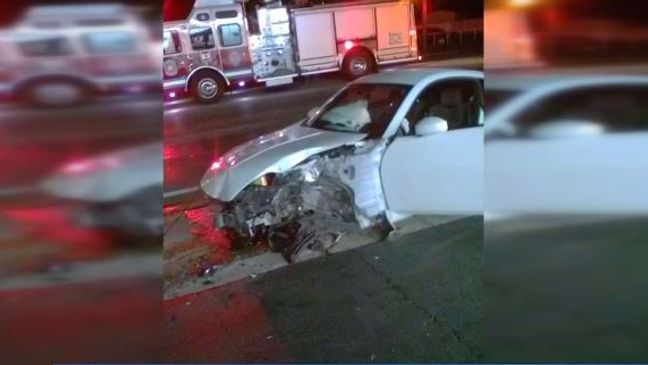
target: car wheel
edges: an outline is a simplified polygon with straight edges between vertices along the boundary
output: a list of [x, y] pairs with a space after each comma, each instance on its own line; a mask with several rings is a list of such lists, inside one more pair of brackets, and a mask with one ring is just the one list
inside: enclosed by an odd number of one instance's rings
[[373, 56], [368, 52], [364, 50], [358, 50], [356, 51], [352, 51], [346, 56], [344, 60], [342, 69], [345, 77], [350, 80], [353, 80], [366, 75], [373, 73], [375, 69], [374, 60]]
[[212, 103], [217, 101], [225, 92], [226, 84], [221, 76], [212, 72], [204, 72], [194, 76], [190, 84], [191, 93], [195, 100], [201, 103]]

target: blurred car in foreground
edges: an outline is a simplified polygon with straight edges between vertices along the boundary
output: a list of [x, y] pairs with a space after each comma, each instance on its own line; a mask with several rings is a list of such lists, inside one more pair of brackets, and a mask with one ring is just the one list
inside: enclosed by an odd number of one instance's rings
[[513, 75], [497, 77], [487, 80], [488, 117], [485, 128], [486, 196], [485, 206], [487, 215], [533, 214], [622, 215], [648, 214], [648, 194], [644, 194], [648, 181], [648, 108], [645, 102], [648, 97], [648, 76], [594, 76], [561, 74], [557, 75]]
[[110, 152], [97, 156], [68, 163], [47, 178], [41, 186], [47, 195], [79, 206], [76, 212], [75, 223], [79, 226], [110, 230], [136, 236], [147, 236], [160, 237], [162, 224], [162, 142], [155, 142]]
[[121, 4], [87, 5], [47, 5], [30, 7], [20, 21], [0, 33], [0, 48], [3, 53], [3, 59], [0, 63], [0, 90], [6, 97], [38, 105], [57, 106], [75, 104], [99, 95], [113, 93], [136, 93], [160, 89], [161, 85], [154, 44], [148, 30], [134, 13]]
[[270, 246], [289, 254], [340, 235], [351, 227], [392, 229], [395, 222], [414, 214], [481, 214], [483, 185], [483, 74], [479, 71], [418, 69], [386, 72], [365, 77], [349, 84], [327, 101], [321, 108], [312, 110], [305, 121], [240, 145], [213, 162], [201, 181], [202, 190], [222, 206], [216, 217], [216, 225], [234, 232], [238, 240], [266, 240]]

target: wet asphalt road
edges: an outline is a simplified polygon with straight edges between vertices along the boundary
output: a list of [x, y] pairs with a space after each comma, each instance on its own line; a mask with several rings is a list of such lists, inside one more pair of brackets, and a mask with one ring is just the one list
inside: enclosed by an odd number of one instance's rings
[[459, 220], [405, 235], [393, 241], [385, 241], [292, 265], [252, 278], [243, 279], [218, 287], [166, 300], [164, 306], [170, 360], [177, 362], [227, 362], [366, 363], [405, 362], [414, 363], [437, 362], [477, 362], [483, 358], [482, 301], [481, 282], [483, 222], [479, 215]]
[[159, 93], [127, 97], [113, 97], [96, 101], [83, 105], [60, 108], [39, 108], [26, 105], [5, 103], [0, 105], [0, 164], [3, 168], [0, 172], [0, 197], [5, 197], [4, 191], [29, 187], [38, 184], [43, 177], [62, 164], [71, 160], [90, 156], [122, 147], [153, 140], [160, 140], [162, 133], [161, 123], [162, 117], [162, 103]]
[[[0, 364], [19, 364], [86, 363], [92, 362], [121, 363], [128, 362], [162, 362], [160, 333], [161, 299], [159, 246], [152, 245], [136, 250], [131, 246], [116, 247], [117, 241], [99, 231], [85, 228], [74, 223], [69, 213], [74, 211], [69, 205], [59, 204], [38, 192], [37, 185], [49, 173], [68, 161], [84, 158], [126, 146], [161, 139], [162, 104], [160, 94], [98, 100], [89, 104], [63, 108], [38, 108], [16, 104], [0, 104], [0, 324]], [[122, 253], [147, 257], [145, 262], [119, 262], [116, 256]]]
[[575, 223], [573, 218], [523, 217], [518, 219], [496, 223], [486, 223], [484, 231], [483, 263], [485, 351], [485, 361], [493, 363], [579, 363], [645, 363], [648, 359], [646, 340], [648, 336], [648, 231], [648, 218], [608, 219], [603, 217]]

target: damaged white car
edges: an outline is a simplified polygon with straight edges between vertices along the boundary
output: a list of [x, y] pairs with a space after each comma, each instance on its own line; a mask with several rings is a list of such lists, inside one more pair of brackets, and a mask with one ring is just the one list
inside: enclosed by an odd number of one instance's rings
[[220, 208], [216, 215], [215, 224], [236, 233], [237, 240], [265, 240], [272, 248], [283, 252], [287, 258], [304, 247], [331, 245], [343, 233], [353, 229], [376, 228], [384, 233], [394, 228], [396, 222], [413, 214], [483, 214], [483, 73], [478, 71], [413, 69], [379, 73], [352, 82], [333, 96], [320, 108], [311, 110], [304, 121], [240, 145], [213, 162], [201, 181], [202, 191], [218, 202]]

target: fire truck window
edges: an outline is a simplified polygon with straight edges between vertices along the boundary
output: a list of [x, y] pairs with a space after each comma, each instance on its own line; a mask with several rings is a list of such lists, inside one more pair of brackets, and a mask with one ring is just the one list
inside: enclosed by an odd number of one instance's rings
[[210, 19], [210, 17], [208, 13], [199, 13], [196, 15], [196, 19], [200, 21], [206, 21]]
[[164, 55], [176, 54], [182, 51], [181, 43], [179, 37], [178, 31], [165, 31], [164, 34], [163, 47], [163, 51]]
[[221, 45], [224, 47], [240, 46], [243, 42], [243, 40], [241, 32], [241, 28], [239, 24], [225, 24], [218, 27]]
[[189, 32], [191, 41], [192, 49], [196, 50], [212, 49], [215, 45], [214, 37], [211, 26], [195, 26], [190, 28]]
[[117, 25], [124, 24], [124, 20], [122, 19], [111, 18], [109, 19], [83, 19], [76, 22], [77, 25], [82, 26], [92, 27], [105, 26], [112, 26]]
[[37, 21], [32, 23], [32, 26], [36, 28], [47, 29], [54, 29], [61, 28], [62, 26], [61, 22], [57, 21]]
[[235, 18], [238, 16], [238, 12], [235, 10], [227, 10], [225, 11], [219, 11], [215, 12], [215, 16], [218, 20], [219, 19]]
[[38, 38], [19, 40], [18, 43], [18, 47], [21, 53], [25, 56], [39, 57], [40, 56], [58, 56], [70, 54], [71, 50], [68, 40], [62, 37], [49, 37], [45, 38]]
[[135, 37], [133, 33], [123, 31], [117, 32], [112, 31], [110, 32], [99, 32], [87, 33], [82, 37], [84, 46], [87, 51], [91, 53], [99, 54], [126, 53], [132, 52], [136, 50], [136, 44]]

